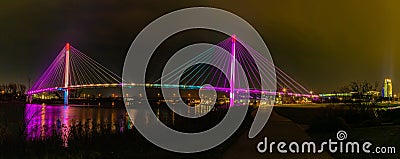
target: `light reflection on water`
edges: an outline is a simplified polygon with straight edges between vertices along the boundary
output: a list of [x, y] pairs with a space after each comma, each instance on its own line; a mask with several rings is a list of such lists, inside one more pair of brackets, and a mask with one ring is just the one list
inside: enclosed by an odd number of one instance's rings
[[[96, 107], [98, 106], [91, 107], [85, 106], [59, 106], [35, 104], [26, 104], [24, 115], [26, 126], [26, 131], [27, 139], [30, 140], [44, 139], [50, 137], [56, 133], [60, 134], [65, 144], [67, 143], [70, 135], [70, 128], [74, 125], [80, 125], [92, 131], [94, 125], [97, 125], [97, 129], [102, 125], [110, 125], [110, 128], [113, 132], [118, 131], [124, 131], [124, 129], [132, 129], [133, 125], [139, 122], [143, 123], [147, 125], [149, 122], [150, 111], [144, 114], [138, 114], [136, 109], [140, 109], [140, 105], [130, 107], [129, 111], [132, 116], [132, 120], [131, 121], [125, 108]], [[175, 113], [165, 109], [166, 106], [159, 105], [155, 107], [154, 112], [159, 120], [168, 125], [174, 125], [175, 119]], [[213, 106], [196, 106], [194, 114], [205, 114], [211, 110]], [[140, 120], [138, 119], [144, 117], [145, 120]]]
[[69, 136], [69, 129], [72, 125], [76, 125], [80, 124], [92, 130], [93, 124], [99, 125], [103, 123], [111, 124], [111, 130], [114, 131], [118, 130], [123, 131], [123, 127], [132, 128], [132, 125], [131, 125], [125, 109], [121, 108], [102, 108], [94, 107], [72, 106], [54, 106], [50, 105], [30, 104], [26, 104], [24, 116], [26, 124], [26, 135], [29, 140], [42, 139], [53, 135], [55, 131], [62, 134], [63, 140], [67, 140], [67, 136]]

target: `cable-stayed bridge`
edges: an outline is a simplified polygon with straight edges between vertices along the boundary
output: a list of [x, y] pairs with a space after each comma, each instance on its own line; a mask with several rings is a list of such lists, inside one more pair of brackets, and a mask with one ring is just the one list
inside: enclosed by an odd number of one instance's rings
[[[31, 102], [32, 95], [47, 92], [51, 92], [62, 91], [64, 95], [64, 104], [68, 104], [69, 90], [74, 89], [104, 87], [127, 87], [142, 86], [158, 88], [202, 89], [205, 84], [211, 84], [216, 91], [223, 91], [229, 93], [230, 105], [235, 104], [235, 94], [245, 91], [252, 93], [266, 93], [270, 95], [284, 95], [313, 98], [319, 95], [315, 95], [280, 69], [274, 65], [272, 61], [268, 59], [238, 38], [233, 36], [226, 39], [214, 46], [200, 53], [182, 65], [167, 73], [157, 80], [144, 84], [134, 83], [130, 81], [124, 81], [121, 77], [67, 43], [47, 69], [27, 93]], [[276, 90], [262, 90], [261, 85], [265, 83], [269, 85], [276, 85]], [[205, 60], [212, 61], [223, 67], [216, 67], [208, 64], [200, 63]], [[230, 56], [222, 56], [224, 51], [230, 52]], [[242, 78], [247, 78], [247, 84], [243, 84]], [[240, 66], [244, 71], [237, 71]], [[260, 62], [257, 64], [255, 59]], [[224, 71], [229, 74], [223, 74]]]

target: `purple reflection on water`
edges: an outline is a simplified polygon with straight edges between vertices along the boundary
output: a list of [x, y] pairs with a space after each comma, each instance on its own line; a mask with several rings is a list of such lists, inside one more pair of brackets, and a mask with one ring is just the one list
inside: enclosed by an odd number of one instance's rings
[[55, 134], [60, 134], [66, 146], [66, 144], [70, 136], [69, 131], [72, 125], [80, 124], [90, 129], [90, 131], [93, 127], [93, 124], [99, 125], [102, 123], [110, 123], [112, 132], [118, 130], [123, 131], [125, 127], [132, 128], [132, 125], [131, 125], [125, 109], [91, 107], [83, 106], [55, 106], [49, 105], [31, 104], [27, 104], [25, 110], [25, 114], [26, 130], [27, 140], [31, 140], [44, 139], [50, 137]]

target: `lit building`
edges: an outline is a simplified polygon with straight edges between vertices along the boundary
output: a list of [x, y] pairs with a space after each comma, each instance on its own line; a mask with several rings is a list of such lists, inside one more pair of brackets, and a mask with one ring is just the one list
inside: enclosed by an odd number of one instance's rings
[[382, 92], [382, 97], [391, 97], [389, 98], [393, 97], [392, 88], [392, 83], [391, 79], [388, 79], [388, 78], [384, 80], [384, 84]]

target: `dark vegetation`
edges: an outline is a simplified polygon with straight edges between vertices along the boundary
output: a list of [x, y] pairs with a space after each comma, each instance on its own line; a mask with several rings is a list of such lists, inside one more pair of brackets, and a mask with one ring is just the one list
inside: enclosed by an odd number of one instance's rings
[[14, 83], [11, 83], [7, 84], [0, 84], [0, 103], [9, 102], [24, 102], [26, 98], [25, 91], [26, 93], [27, 88], [25, 85], [21, 84]]

